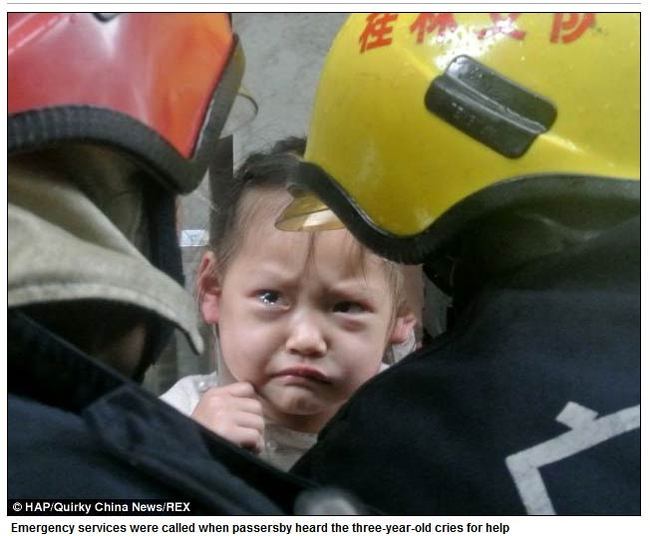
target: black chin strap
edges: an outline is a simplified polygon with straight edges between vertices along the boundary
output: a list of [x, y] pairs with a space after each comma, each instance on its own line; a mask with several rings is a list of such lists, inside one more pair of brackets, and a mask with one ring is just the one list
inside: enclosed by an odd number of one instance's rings
[[[186, 283], [183, 272], [181, 251], [178, 238], [176, 217], [177, 205], [176, 195], [160, 187], [149, 178], [142, 177], [142, 182], [146, 184], [147, 214], [149, 245], [148, 257], [153, 266], [165, 273], [182, 286]], [[147, 326], [147, 333], [143, 355], [132, 377], [135, 381], [140, 382], [144, 379], [145, 372], [157, 359], [170, 340], [174, 330], [173, 324], [157, 315], [150, 315]]]

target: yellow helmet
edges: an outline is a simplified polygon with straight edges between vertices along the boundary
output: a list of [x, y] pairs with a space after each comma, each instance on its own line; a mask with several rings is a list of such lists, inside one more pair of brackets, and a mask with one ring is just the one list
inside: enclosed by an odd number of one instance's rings
[[406, 262], [423, 262], [469, 223], [490, 210], [574, 194], [601, 197], [611, 195], [610, 187], [625, 197], [638, 197], [640, 169], [640, 20], [638, 14], [524, 13], [520, 14], [418, 13], [374, 13], [352, 15], [340, 30], [327, 57], [318, 88], [305, 157], [294, 192], [296, 199], [277, 223], [283, 229], [336, 226], [323, 202], [366, 244], [387, 257]]

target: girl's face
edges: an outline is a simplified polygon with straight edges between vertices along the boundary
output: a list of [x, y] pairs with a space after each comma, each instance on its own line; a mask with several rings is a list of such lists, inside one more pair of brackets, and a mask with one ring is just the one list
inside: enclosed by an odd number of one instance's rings
[[393, 298], [382, 260], [371, 254], [359, 255], [359, 246], [346, 230], [324, 231], [315, 236], [305, 232], [286, 232], [275, 229], [274, 220], [281, 209], [291, 198], [283, 191], [271, 193], [251, 191], [244, 196], [243, 204], [256, 202], [258, 210], [252, 213], [237, 250], [220, 282], [204, 290], [202, 309], [207, 322], [218, 323], [223, 360], [233, 381], [248, 381], [254, 386], [263, 404], [267, 418], [294, 430], [317, 432], [359, 386], [378, 372], [387, 345], [404, 341], [412, 327], [412, 315], [394, 318]]

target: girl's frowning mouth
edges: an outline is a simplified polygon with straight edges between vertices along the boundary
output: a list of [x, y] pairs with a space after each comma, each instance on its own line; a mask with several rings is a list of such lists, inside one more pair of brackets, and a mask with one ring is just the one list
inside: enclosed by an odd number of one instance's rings
[[315, 368], [307, 366], [294, 366], [281, 370], [280, 372], [273, 374], [273, 377], [289, 377], [302, 378], [325, 384], [329, 384], [333, 382], [321, 371]]

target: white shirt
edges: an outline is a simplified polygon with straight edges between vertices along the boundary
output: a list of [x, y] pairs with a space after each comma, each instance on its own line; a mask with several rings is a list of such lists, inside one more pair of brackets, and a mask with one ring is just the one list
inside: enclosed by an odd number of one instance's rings
[[[318, 434], [298, 432], [268, 421], [265, 423], [264, 438], [264, 447], [259, 456], [269, 463], [283, 470], [288, 470], [310, 448], [315, 444]], [[203, 393], [212, 387], [218, 385], [218, 380], [216, 372], [206, 375], [193, 375], [182, 378], [164, 394], [160, 398], [187, 416], [191, 416]]]

